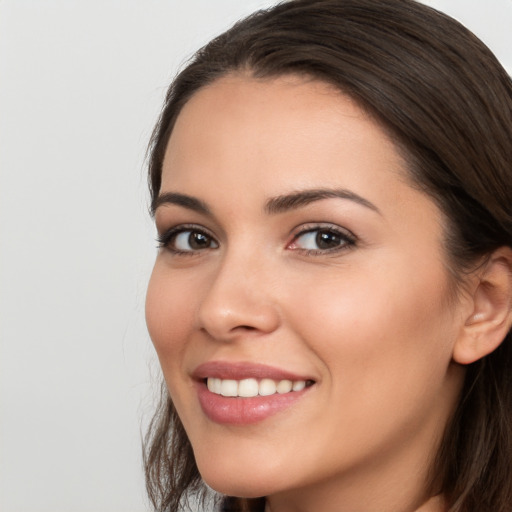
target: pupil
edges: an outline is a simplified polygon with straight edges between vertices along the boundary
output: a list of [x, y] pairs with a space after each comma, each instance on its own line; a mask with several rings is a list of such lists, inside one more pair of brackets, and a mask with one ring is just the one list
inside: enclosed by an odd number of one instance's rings
[[209, 245], [209, 238], [203, 234], [201, 233], [194, 232], [189, 235], [189, 244], [192, 249], [200, 249], [207, 248]]
[[332, 232], [327, 232], [319, 232], [316, 236], [316, 242], [317, 246], [321, 249], [327, 249], [339, 246], [340, 242], [340, 237], [336, 234]]

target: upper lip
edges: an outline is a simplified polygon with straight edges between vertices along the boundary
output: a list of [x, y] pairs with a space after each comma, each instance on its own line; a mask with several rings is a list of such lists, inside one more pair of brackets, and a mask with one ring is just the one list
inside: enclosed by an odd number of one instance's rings
[[210, 361], [199, 365], [193, 372], [192, 375], [195, 379], [202, 380], [209, 378], [214, 378], [240, 380], [249, 378], [262, 379], [266, 378], [278, 381], [283, 380], [299, 381], [304, 380], [315, 380], [307, 376], [301, 375], [279, 368], [263, 364], [243, 362]]

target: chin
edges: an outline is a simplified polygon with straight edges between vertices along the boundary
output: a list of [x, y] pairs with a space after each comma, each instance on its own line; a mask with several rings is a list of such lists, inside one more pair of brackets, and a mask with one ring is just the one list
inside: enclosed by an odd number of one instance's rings
[[210, 478], [202, 475], [204, 480], [207, 485], [216, 491], [224, 495], [245, 498], [258, 498], [272, 493], [264, 483], [259, 482], [249, 481], [245, 478], [240, 479], [219, 477], [219, 475], [215, 475]]
[[269, 495], [274, 493], [281, 488], [282, 482], [276, 480], [275, 475], [272, 475], [268, 468], [263, 468], [259, 471], [255, 471], [253, 467], [241, 467], [240, 463], [236, 464], [226, 464], [220, 461], [209, 461], [205, 468], [198, 462], [198, 468], [202, 478], [207, 485], [216, 491], [226, 495], [247, 498], [256, 498]]

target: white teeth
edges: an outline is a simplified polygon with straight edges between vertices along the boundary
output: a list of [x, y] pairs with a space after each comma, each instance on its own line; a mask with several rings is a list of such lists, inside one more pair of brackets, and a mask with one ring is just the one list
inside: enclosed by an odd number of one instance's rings
[[208, 378], [207, 383], [208, 389], [212, 392], [217, 394], [221, 394], [221, 379], [217, 378]]
[[290, 392], [292, 389], [293, 384], [292, 381], [288, 380], [281, 380], [277, 385], [277, 392], [281, 394]]
[[238, 396], [238, 381], [234, 380], [230, 380], [226, 379], [221, 381], [221, 395], [228, 397], [233, 397]]
[[263, 379], [259, 381], [253, 378], [249, 378], [240, 380], [212, 378], [207, 378], [207, 384], [208, 390], [213, 393], [228, 397], [240, 397], [247, 398], [259, 396], [269, 396], [277, 393], [281, 394], [288, 393], [292, 391], [302, 391], [306, 386], [306, 380], [295, 381], [287, 380], [275, 381], [271, 379]]
[[254, 397], [258, 395], [259, 391], [259, 385], [257, 380], [252, 378], [244, 379], [239, 382], [238, 391], [238, 396], [245, 397]]
[[306, 384], [306, 382], [304, 381], [295, 381], [294, 383], [293, 381], [292, 390], [295, 391], [300, 391], [305, 388]]
[[277, 390], [276, 382], [270, 379], [262, 379], [259, 385], [259, 395], [262, 396], [269, 396], [275, 394]]

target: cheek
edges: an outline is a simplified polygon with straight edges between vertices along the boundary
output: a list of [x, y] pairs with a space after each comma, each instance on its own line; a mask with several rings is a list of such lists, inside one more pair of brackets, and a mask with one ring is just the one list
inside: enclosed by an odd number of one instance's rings
[[338, 280], [316, 280], [315, 287], [307, 286], [313, 292], [307, 295], [295, 294], [293, 321], [316, 358], [324, 368], [321, 387], [330, 407], [320, 410], [317, 416], [318, 429], [325, 428], [324, 439], [343, 438], [336, 446], [331, 446], [334, 461], [360, 457], [357, 449], [377, 450], [386, 445], [397, 447], [406, 438], [411, 438], [428, 425], [443, 424], [452, 408], [458, 388], [448, 375], [451, 358], [450, 337], [450, 316], [443, 305], [442, 279], [432, 280], [432, 274], [420, 280], [402, 272], [403, 279], [390, 279], [389, 274], [352, 271]]
[[187, 286], [174, 276], [167, 272], [164, 266], [157, 261], [149, 282], [146, 297], [146, 321], [149, 333], [160, 361], [165, 376], [172, 375], [171, 368], [179, 366], [187, 337], [192, 325], [195, 308], [194, 304], [197, 296], [196, 287], [191, 285]]
[[328, 279], [316, 279], [314, 283], [303, 283], [309, 293], [295, 293], [290, 311], [296, 311], [295, 321], [300, 324], [304, 339], [309, 340], [312, 349], [322, 361], [334, 385], [353, 386], [361, 390], [364, 397], [376, 397], [387, 386], [405, 397], [407, 390], [404, 386], [407, 382], [411, 392], [419, 392], [426, 382], [437, 379], [440, 385], [451, 358], [451, 348], [455, 333], [453, 317], [447, 304], [447, 277], [441, 266], [433, 268], [406, 268], [397, 261], [394, 267], [389, 263], [378, 268], [347, 268], [340, 271], [338, 278], [333, 271]]

